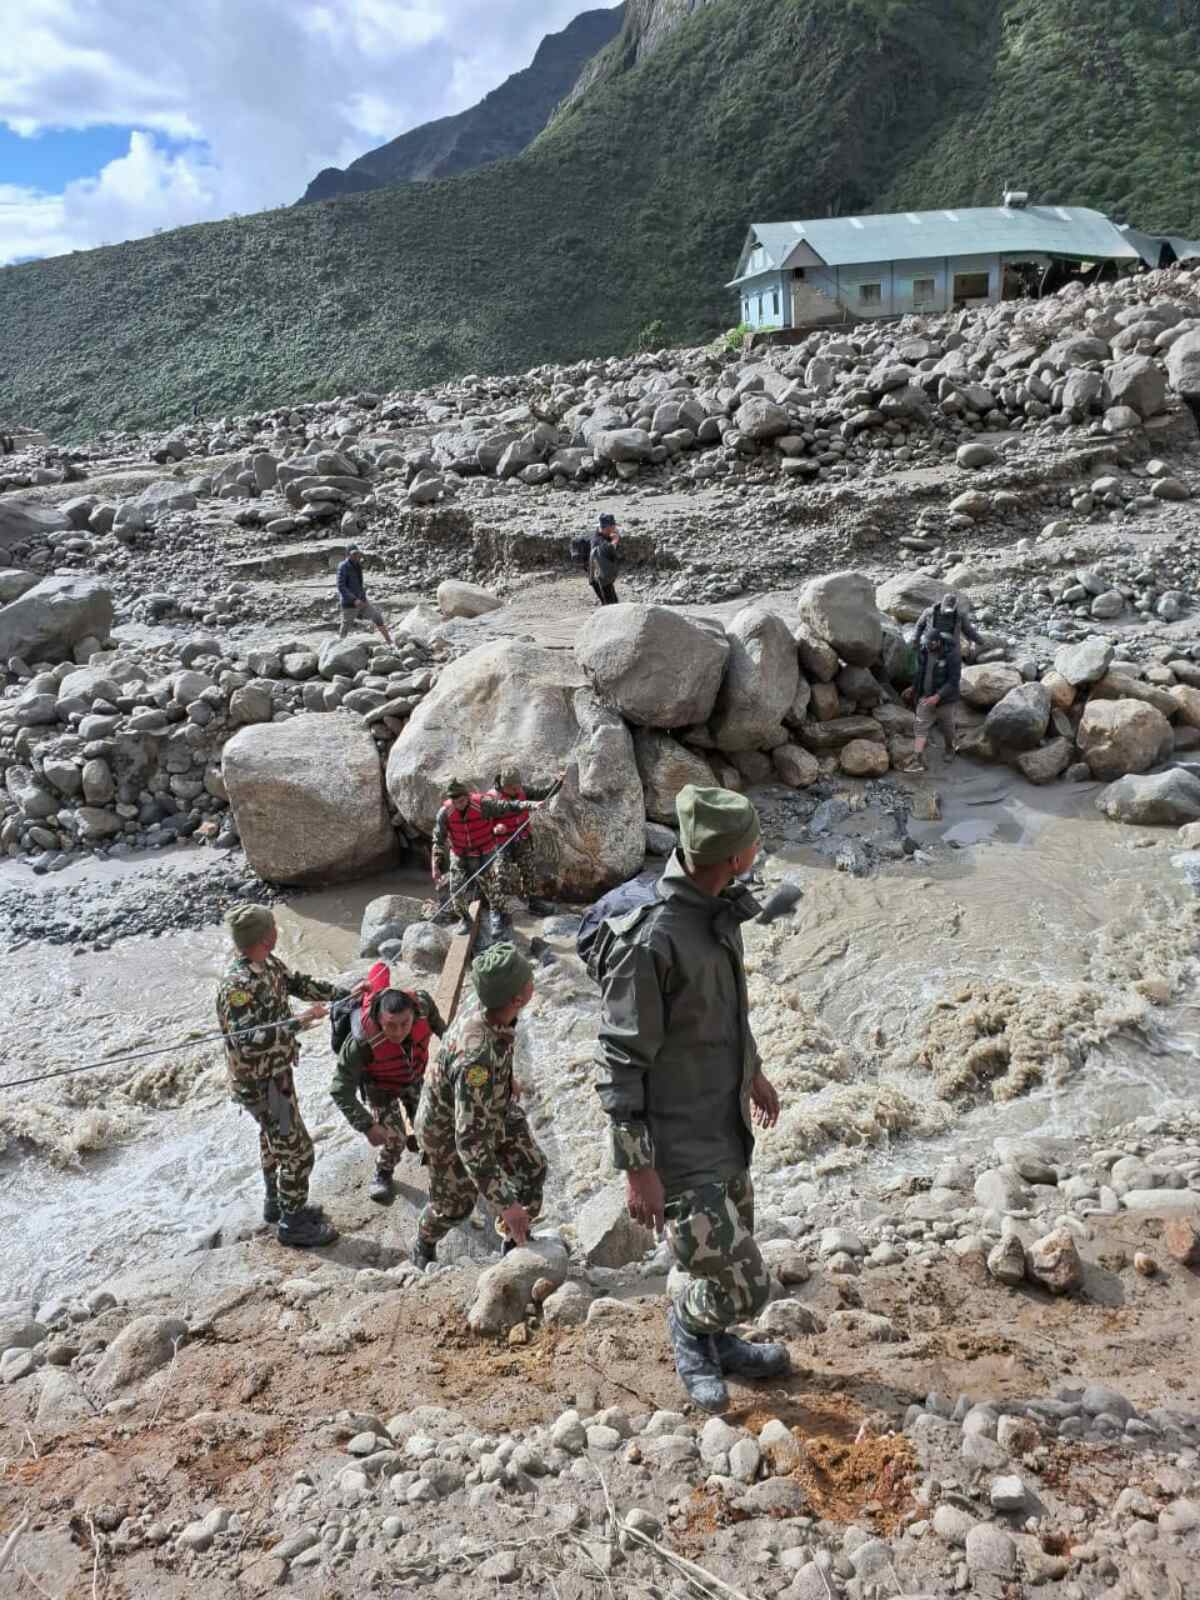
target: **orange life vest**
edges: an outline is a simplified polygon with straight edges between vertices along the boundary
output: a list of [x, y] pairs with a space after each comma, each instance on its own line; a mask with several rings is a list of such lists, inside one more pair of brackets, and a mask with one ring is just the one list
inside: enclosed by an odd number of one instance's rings
[[371, 1058], [366, 1070], [368, 1088], [387, 1093], [394, 1093], [422, 1081], [426, 1070], [432, 1030], [428, 1021], [415, 1012], [415, 997], [410, 995], [414, 1005], [414, 1021], [408, 1039], [398, 1044], [388, 1040], [371, 1015], [371, 1007], [378, 994], [390, 986], [390, 973], [386, 963], [378, 962], [368, 974], [368, 987], [362, 997], [358, 1028], [353, 1030], [370, 1046]]

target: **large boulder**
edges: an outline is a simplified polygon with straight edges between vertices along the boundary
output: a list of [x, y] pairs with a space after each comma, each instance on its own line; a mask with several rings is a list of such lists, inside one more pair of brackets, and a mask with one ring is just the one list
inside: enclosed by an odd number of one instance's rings
[[37, 585], [40, 580], [37, 574], [20, 568], [0, 568], [0, 607], [19, 598]]
[[484, 1270], [477, 1279], [474, 1298], [468, 1312], [468, 1323], [473, 1332], [487, 1334], [505, 1333], [523, 1319], [535, 1283], [545, 1278], [557, 1288], [567, 1279], [568, 1257], [565, 1246], [554, 1236], [535, 1236], [523, 1247], [513, 1250], [499, 1263]]
[[740, 611], [728, 626], [730, 657], [709, 726], [720, 750], [737, 751], [771, 748], [787, 740], [782, 724], [796, 700], [800, 677], [796, 643], [786, 622], [779, 614], [761, 606], [749, 606]]
[[757, 441], [765, 441], [783, 436], [792, 431], [792, 423], [787, 411], [763, 394], [751, 393], [743, 396], [737, 411], [735, 420], [738, 431]]
[[390, 894], [377, 897], [370, 901], [364, 911], [360, 927], [360, 958], [377, 958], [382, 944], [401, 940], [409, 927], [423, 922], [424, 910], [422, 901], [406, 895]]
[[4, 497], [0, 501], [0, 552], [14, 545], [66, 529], [69, 524], [65, 511], [60, 508], [44, 505], [35, 501]]
[[1108, 386], [1112, 406], [1129, 406], [1141, 419], [1147, 419], [1164, 410], [1166, 405], [1167, 383], [1162, 371], [1154, 360], [1147, 356], [1136, 355], [1127, 357], [1114, 365], [1108, 372]]
[[712, 712], [731, 647], [723, 631], [697, 623], [666, 607], [621, 604], [593, 610], [575, 644], [576, 660], [601, 700], [614, 706], [635, 725], [664, 728], [684, 727], [704, 723]]
[[915, 622], [928, 607], [940, 601], [947, 594], [953, 592], [948, 584], [925, 574], [909, 572], [896, 575], [879, 586], [875, 593], [875, 601], [880, 611], [903, 623]]
[[501, 608], [504, 602], [484, 587], [448, 578], [437, 587], [437, 602], [442, 615], [447, 618], [473, 618]]
[[713, 784], [712, 769], [699, 754], [659, 730], [640, 728], [634, 731], [634, 748], [636, 761], [643, 788], [646, 817], [675, 827], [676, 823], [675, 799], [681, 789], [690, 783], [704, 788]]
[[1061, 678], [1074, 688], [1097, 682], [1104, 678], [1112, 661], [1114, 648], [1112, 641], [1101, 636], [1090, 636], [1076, 644], [1063, 645], [1056, 653], [1054, 659], [1054, 668]]
[[144, 487], [133, 502], [143, 512], [145, 521], [153, 523], [160, 517], [170, 513], [196, 510], [198, 505], [197, 495], [184, 482], [174, 479], [163, 479]]
[[1183, 769], [1175, 768], [1162, 773], [1150, 775], [1128, 775], [1107, 786], [1097, 798], [1097, 807], [1110, 819], [1123, 823], [1147, 825], [1177, 825], [1200, 820], [1200, 779]]
[[1168, 349], [1166, 361], [1168, 378], [1172, 388], [1183, 397], [1200, 399], [1200, 326], [1180, 336]]
[[850, 571], [842, 571], [811, 580], [800, 594], [798, 606], [802, 626], [832, 648], [841, 659], [850, 665], [871, 666], [879, 654], [882, 643], [882, 621], [875, 600], [875, 586], [866, 574]]
[[1050, 693], [1038, 682], [1029, 682], [1012, 689], [989, 711], [984, 728], [985, 737], [995, 745], [1012, 751], [1032, 751], [1038, 747], [1047, 731], [1051, 710]]
[[565, 769], [564, 785], [549, 807], [534, 818], [533, 839], [542, 874], [564, 897], [588, 900], [634, 874], [642, 864], [644, 843], [644, 800], [630, 732], [618, 715], [601, 704], [566, 655], [517, 641], [501, 640], [480, 647], [448, 665], [391, 749], [387, 772], [388, 790], [401, 816], [417, 831], [430, 834], [450, 776], [478, 782], [509, 760], [519, 766], [529, 787], [547, 785]]
[[357, 719], [337, 715], [305, 714], [281, 722], [244, 727], [224, 747], [221, 771], [249, 865], [268, 881], [309, 885], [331, 884], [357, 878], [393, 865], [398, 858], [397, 839], [388, 817], [378, 753], [371, 735]]
[[1015, 668], [1002, 663], [979, 664], [962, 668], [960, 694], [964, 702], [977, 708], [990, 710], [1023, 682], [1020, 672]]
[[107, 1397], [146, 1379], [161, 1367], [169, 1363], [187, 1338], [187, 1324], [179, 1319], [145, 1315], [129, 1323], [109, 1344], [91, 1374], [89, 1382], [96, 1392]]
[[1167, 718], [1154, 707], [1140, 700], [1093, 700], [1085, 707], [1077, 733], [1077, 744], [1094, 778], [1111, 781], [1132, 773], [1144, 773], [1169, 754], [1173, 746], [1173, 734]]
[[0, 664], [15, 656], [31, 661], [61, 661], [73, 658], [74, 645], [87, 638], [106, 640], [113, 624], [112, 594], [97, 578], [89, 576], [57, 576], [44, 579], [28, 591], [0, 609]]

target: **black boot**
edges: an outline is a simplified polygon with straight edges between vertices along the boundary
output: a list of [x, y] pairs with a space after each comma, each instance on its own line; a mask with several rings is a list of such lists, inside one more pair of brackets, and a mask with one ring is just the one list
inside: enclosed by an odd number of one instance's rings
[[473, 926], [471, 920], [465, 916], [460, 918], [455, 931], [459, 936], [470, 936], [473, 930]]
[[673, 1306], [668, 1310], [667, 1323], [673, 1349], [677, 1372], [691, 1400], [703, 1410], [716, 1414], [727, 1409], [729, 1401], [712, 1337], [703, 1337], [693, 1334], [684, 1327]]
[[518, 1248], [517, 1242], [511, 1238], [505, 1238], [502, 1243], [501, 1250], [502, 1256], [507, 1256]]
[[272, 1225], [279, 1223], [281, 1212], [275, 1178], [272, 1176], [264, 1179], [265, 1185], [265, 1194], [262, 1214], [264, 1223]]
[[529, 911], [533, 916], [545, 917], [557, 914], [557, 906], [539, 897], [530, 897], [527, 903]]
[[368, 1191], [368, 1198], [379, 1205], [390, 1206], [395, 1200], [395, 1189], [392, 1169], [379, 1165], [376, 1170], [374, 1179]]
[[504, 913], [493, 909], [488, 914], [488, 932], [495, 939], [502, 938], [506, 930], [508, 920]]
[[423, 1271], [437, 1260], [437, 1252], [436, 1245], [426, 1243], [418, 1237], [413, 1247], [410, 1258], [413, 1265]]
[[716, 1336], [714, 1343], [721, 1371], [743, 1377], [765, 1379], [785, 1376], [791, 1369], [790, 1353], [782, 1343], [751, 1343], [726, 1332]]
[[297, 1248], [318, 1248], [332, 1244], [338, 1237], [337, 1231], [318, 1208], [305, 1207], [293, 1212], [286, 1212], [282, 1214], [277, 1231], [277, 1238], [281, 1244]]

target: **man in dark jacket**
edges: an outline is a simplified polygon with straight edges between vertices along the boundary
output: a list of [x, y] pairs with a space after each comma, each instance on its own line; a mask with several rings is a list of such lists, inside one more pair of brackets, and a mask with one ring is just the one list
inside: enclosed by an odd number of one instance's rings
[[915, 649], [920, 650], [923, 642], [928, 635], [935, 631], [951, 642], [961, 657], [964, 637], [973, 647], [979, 647], [982, 638], [955, 593], [951, 592], [923, 612], [917, 623], [913, 641]]
[[341, 617], [339, 637], [347, 637], [357, 621], [368, 621], [376, 627], [389, 646], [393, 641], [381, 611], [367, 600], [362, 568], [363, 554], [357, 547], [352, 547], [337, 569], [336, 578]]
[[785, 1346], [752, 1344], [731, 1335], [730, 1325], [757, 1315], [769, 1298], [769, 1275], [754, 1237], [754, 1204], [749, 1169], [754, 1142], [752, 1123], [772, 1127], [779, 1117], [779, 1098], [763, 1071], [749, 1023], [741, 924], [757, 913], [759, 904], [737, 878], [750, 870], [759, 850], [759, 819], [750, 801], [732, 791], [688, 785], [677, 797], [681, 847], [671, 858], [653, 901], [602, 925], [593, 961], [602, 989], [603, 1008], [598, 1044], [597, 1093], [611, 1121], [614, 1165], [626, 1173], [629, 1211], [636, 1220], [665, 1230], [677, 1262], [688, 1275], [667, 1316], [679, 1376], [695, 1404], [717, 1413], [729, 1404], [723, 1373], [769, 1378], [789, 1370]]
[[588, 561], [589, 583], [601, 606], [619, 603], [615, 587], [615, 580], [619, 570], [620, 556], [618, 547], [620, 538], [615, 517], [610, 514], [603, 514], [600, 518], [599, 527], [592, 537]]
[[919, 774], [926, 771], [925, 750], [931, 730], [936, 725], [942, 733], [947, 765], [957, 756], [955, 709], [960, 697], [961, 657], [951, 639], [934, 627], [926, 634], [918, 656], [917, 675], [913, 686], [905, 692], [905, 698], [916, 704], [914, 754], [901, 770]]

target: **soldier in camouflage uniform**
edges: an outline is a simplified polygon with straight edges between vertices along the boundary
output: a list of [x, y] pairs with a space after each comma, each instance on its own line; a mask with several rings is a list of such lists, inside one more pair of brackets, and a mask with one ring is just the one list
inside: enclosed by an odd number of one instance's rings
[[[534, 837], [527, 817], [514, 816], [495, 823], [497, 849], [491, 874], [494, 886], [491, 898], [494, 909], [509, 918], [523, 901], [534, 916], [552, 915], [556, 908], [536, 895], [536, 854]], [[509, 763], [497, 774], [494, 788], [484, 797], [490, 800], [512, 801], [544, 800], [557, 785], [551, 785], [542, 790], [525, 790], [520, 769]]]
[[[225, 918], [237, 953], [218, 989], [217, 1013], [225, 1044], [232, 1098], [252, 1115], [259, 1127], [261, 1160], [265, 1186], [264, 1221], [278, 1223], [279, 1242], [302, 1248], [332, 1243], [338, 1235], [319, 1209], [307, 1206], [308, 1185], [314, 1162], [313, 1145], [300, 1113], [293, 1076], [299, 1052], [297, 1034], [325, 1017], [328, 1002], [344, 997], [348, 991], [289, 970], [272, 954], [278, 934], [271, 910], [254, 904], [239, 904]], [[290, 1014], [289, 995], [315, 1003], [297, 1017]]]
[[753, 1144], [752, 1122], [769, 1127], [779, 1118], [778, 1096], [764, 1073], [749, 1024], [741, 925], [760, 909], [738, 878], [751, 868], [759, 849], [759, 822], [751, 802], [734, 792], [686, 786], [677, 798], [681, 845], [664, 871], [655, 900], [601, 924], [591, 962], [602, 986], [603, 1007], [598, 1046], [598, 1093], [612, 1125], [614, 1165], [626, 1173], [630, 1213], [636, 1220], [665, 1230], [674, 1256], [687, 1275], [667, 1314], [678, 1374], [694, 1403], [716, 1413], [729, 1404], [723, 1374], [770, 1378], [790, 1370], [786, 1346], [751, 1344], [730, 1334], [731, 1325], [755, 1317], [769, 1298], [769, 1275], [754, 1237], [754, 1203], [749, 1168]]
[[472, 977], [479, 1008], [463, 1011], [445, 1033], [439, 1058], [427, 1070], [415, 1129], [428, 1163], [429, 1201], [420, 1215], [412, 1261], [423, 1268], [436, 1259], [437, 1241], [470, 1216], [480, 1195], [497, 1213], [497, 1229], [505, 1238], [505, 1251], [524, 1243], [541, 1208], [547, 1165], [517, 1101], [513, 1081], [512, 1060], [517, 1018], [533, 995], [533, 968], [510, 943], [492, 945], [473, 962]]
[[[519, 816], [539, 808], [539, 802], [512, 801], [472, 792], [460, 779], [452, 778], [446, 786], [446, 798], [437, 815], [433, 832], [432, 875], [439, 885], [448, 877], [449, 901], [460, 918], [460, 931], [469, 934], [471, 927], [466, 886], [473, 877], [480, 900], [492, 906], [491, 872], [485, 870], [496, 845], [495, 824], [502, 819]], [[492, 931], [499, 932], [502, 925], [502, 913], [491, 907]]]

